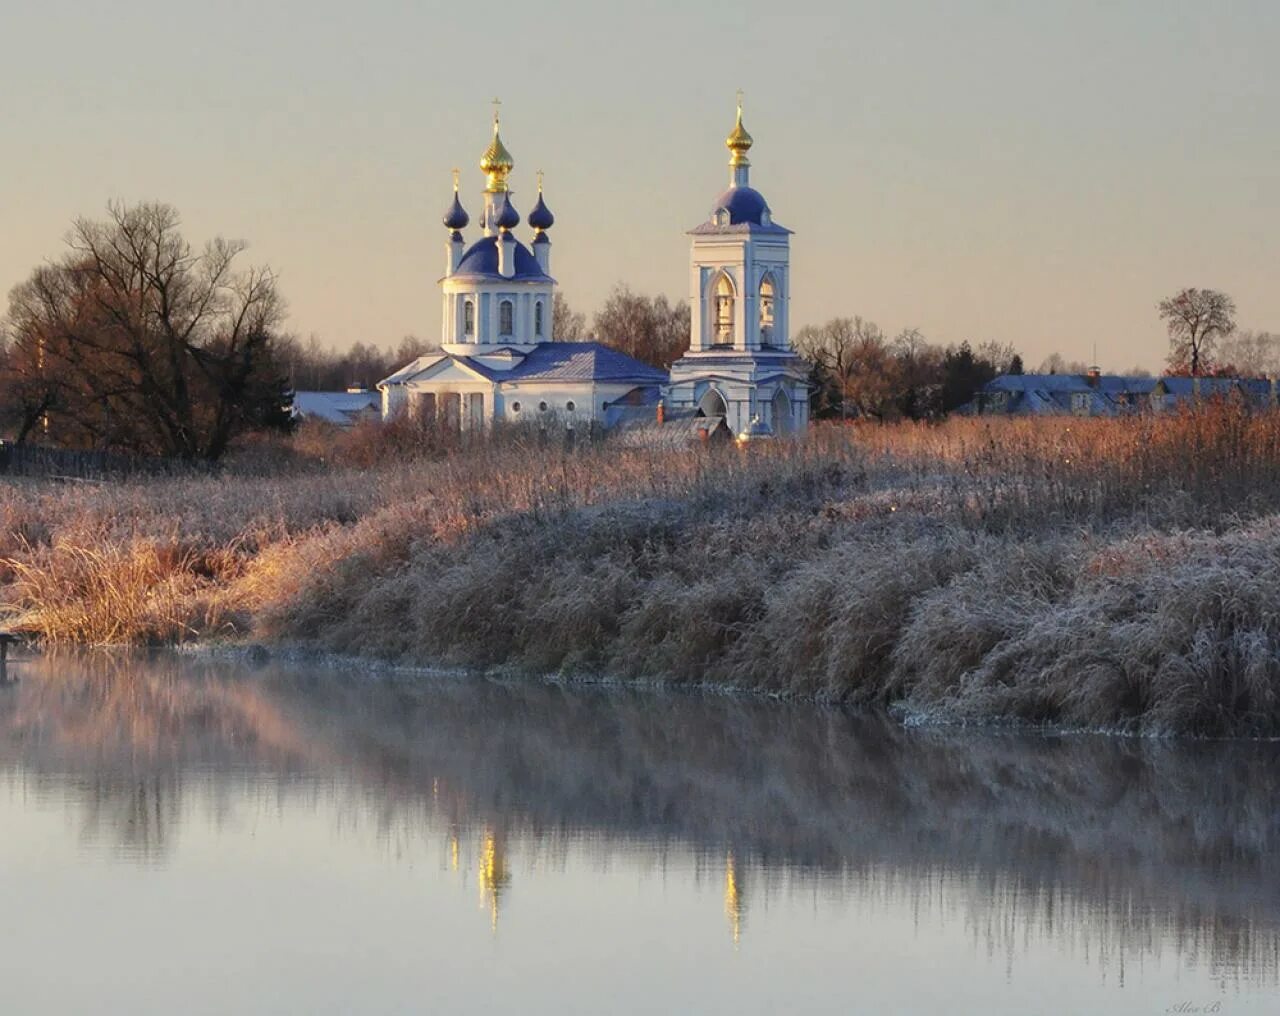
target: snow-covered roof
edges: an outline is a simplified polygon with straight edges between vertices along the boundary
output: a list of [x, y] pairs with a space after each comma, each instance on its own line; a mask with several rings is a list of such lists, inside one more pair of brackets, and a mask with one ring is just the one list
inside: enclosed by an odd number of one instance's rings
[[647, 408], [620, 421], [612, 430], [616, 440], [629, 447], [656, 448], [673, 448], [682, 447], [708, 439], [715, 435], [731, 439], [732, 435], [723, 416], [704, 416], [691, 412], [686, 412], [667, 415], [664, 422], [658, 424], [655, 411]]
[[1239, 392], [1250, 401], [1260, 405], [1269, 403], [1272, 383], [1264, 379], [1161, 377], [1102, 375], [1093, 378], [1077, 374], [1024, 374], [1020, 375], [1002, 375], [988, 383], [967, 410], [995, 408], [990, 397], [998, 395], [1006, 396], [998, 411], [1028, 415], [1069, 413], [1086, 411], [1091, 415], [1111, 415], [1144, 404], [1155, 397], [1161, 397], [1166, 405], [1174, 405], [1197, 398], [1209, 398]]
[[343, 426], [351, 425], [359, 416], [377, 411], [380, 406], [380, 395], [375, 391], [347, 392], [320, 391], [299, 391], [294, 393], [293, 410], [296, 416], [321, 420]]

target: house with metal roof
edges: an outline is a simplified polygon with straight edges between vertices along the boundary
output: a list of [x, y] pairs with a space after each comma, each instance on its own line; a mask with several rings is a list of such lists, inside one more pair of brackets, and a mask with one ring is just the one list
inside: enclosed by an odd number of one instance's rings
[[377, 419], [380, 415], [380, 397], [378, 392], [360, 388], [343, 391], [296, 391], [292, 403], [293, 416], [298, 420], [316, 420], [344, 428], [352, 426], [363, 419]]
[[[479, 164], [485, 178], [479, 238], [468, 244], [463, 232], [472, 221], [462, 204], [455, 170], [453, 199], [442, 220], [447, 231], [440, 351], [414, 360], [378, 383], [383, 418], [402, 413], [439, 419], [466, 430], [499, 421], [540, 423], [554, 418], [568, 426], [614, 427], [626, 420], [659, 423], [655, 407], [665, 402], [672, 424], [682, 417], [723, 421], [723, 429], [758, 437], [792, 432], [808, 424], [807, 369], [791, 350], [788, 337], [789, 230], [773, 222], [767, 202], [748, 184], [746, 152], [753, 142], [743, 126], [740, 102], [737, 123], [726, 143], [731, 152], [732, 184], [718, 199], [709, 220], [692, 231], [694, 294], [690, 348], [669, 374], [601, 344], [558, 342], [554, 334], [553, 305], [556, 281], [552, 276], [549, 232], [555, 220], [545, 201], [540, 173], [537, 200], [525, 222], [535, 233], [527, 246], [514, 235], [521, 222], [509, 181], [515, 162], [502, 140], [496, 111], [492, 139]], [[715, 425], [689, 424], [688, 434], [718, 431]]]
[[1276, 382], [1263, 379], [1169, 377], [1151, 377], [1104, 375], [1095, 368], [1084, 374], [1037, 374], [1001, 375], [984, 386], [961, 412], [973, 415], [1023, 415], [1121, 416], [1138, 412], [1175, 410], [1216, 399], [1238, 398], [1253, 409], [1276, 406]]

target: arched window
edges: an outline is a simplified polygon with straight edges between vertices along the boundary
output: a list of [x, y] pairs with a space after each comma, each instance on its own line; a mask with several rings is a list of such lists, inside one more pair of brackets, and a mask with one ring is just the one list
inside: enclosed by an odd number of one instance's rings
[[548, 404], [544, 401], [539, 403], [539, 408], [538, 406], [540, 412], [546, 412], [548, 409]]
[[512, 300], [502, 300], [499, 306], [499, 336], [511, 336], [513, 332], [514, 320], [514, 312]]
[[775, 394], [771, 402], [772, 415], [773, 419], [772, 425], [774, 433], [779, 436], [785, 436], [791, 434], [793, 430], [792, 401], [784, 390], [780, 388]]
[[713, 345], [732, 345], [734, 340], [735, 295], [733, 285], [728, 275], [721, 273], [715, 288], [715, 331]]
[[567, 402], [565, 407], [568, 412], [572, 413], [576, 410], [576, 405], [574, 401], [571, 400]]
[[761, 282], [759, 293], [759, 310], [760, 340], [762, 344], [773, 345], [775, 287], [772, 276], [767, 273]]
[[471, 337], [475, 335], [475, 309], [473, 301], [467, 299], [464, 303], [464, 336]]
[[535, 314], [534, 329], [536, 337], [543, 337], [543, 302], [538, 300], [535, 304]]
[[512, 410], [513, 414], [519, 414], [521, 407], [520, 401], [514, 401], [512, 404]]

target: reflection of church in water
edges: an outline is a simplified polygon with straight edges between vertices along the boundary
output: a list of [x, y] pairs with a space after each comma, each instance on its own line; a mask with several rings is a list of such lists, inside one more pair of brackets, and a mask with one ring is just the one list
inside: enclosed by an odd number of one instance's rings
[[[476, 859], [476, 882], [479, 892], [480, 908], [488, 914], [491, 931], [497, 934], [502, 907], [512, 883], [507, 837], [502, 829], [487, 825], [481, 830]], [[734, 946], [739, 945], [746, 911], [746, 903], [742, 876], [732, 849], [725, 857], [723, 889], [723, 902], [724, 914]], [[464, 875], [458, 831], [456, 827], [450, 831], [449, 846], [449, 867], [454, 872]]]
[[789, 434], [808, 425], [808, 390], [803, 362], [791, 351], [789, 332], [790, 271], [788, 230], [774, 221], [768, 202], [749, 184], [751, 137], [743, 125], [741, 101], [728, 139], [730, 179], [705, 222], [690, 231], [690, 345], [668, 374], [596, 342], [559, 342], [553, 328], [556, 281], [551, 275], [551, 229], [555, 220], [544, 198], [540, 173], [537, 200], [525, 221], [534, 234], [528, 247], [515, 235], [522, 222], [509, 181], [515, 162], [500, 136], [496, 111], [491, 142], [479, 162], [485, 179], [478, 238], [468, 243], [463, 232], [471, 222], [455, 183], [453, 201], [442, 220], [447, 232], [444, 275], [440, 280], [442, 303], [440, 351], [418, 358], [379, 383], [384, 418], [400, 413], [437, 418], [463, 430], [501, 421], [545, 424], [554, 418], [569, 427], [676, 426], [704, 435], [722, 427], [737, 435], [755, 437]]

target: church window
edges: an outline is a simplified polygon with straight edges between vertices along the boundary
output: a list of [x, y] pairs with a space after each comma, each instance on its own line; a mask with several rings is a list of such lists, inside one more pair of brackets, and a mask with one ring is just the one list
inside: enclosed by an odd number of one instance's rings
[[475, 332], [475, 309], [473, 301], [467, 299], [464, 303], [464, 335], [468, 337], [473, 336]]
[[716, 285], [715, 296], [715, 332], [714, 345], [732, 345], [734, 338], [734, 319], [735, 301], [733, 285], [728, 276], [722, 273]]
[[576, 407], [575, 402], [571, 400], [566, 403], [566, 410], [571, 413], [575, 411]]
[[548, 404], [544, 401], [539, 403], [539, 412], [546, 412], [548, 408]]
[[774, 311], [775, 289], [772, 275], [766, 275], [761, 283], [759, 295], [760, 337], [762, 344], [772, 345], [774, 324]]
[[520, 401], [514, 401], [511, 406], [513, 414], [519, 414], [521, 407]]
[[514, 314], [513, 304], [511, 300], [503, 300], [499, 306], [499, 334], [502, 336], [509, 336], [513, 334]]
[[535, 303], [535, 334], [538, 338], [543, 336], [543, 303], [539, 301]]

